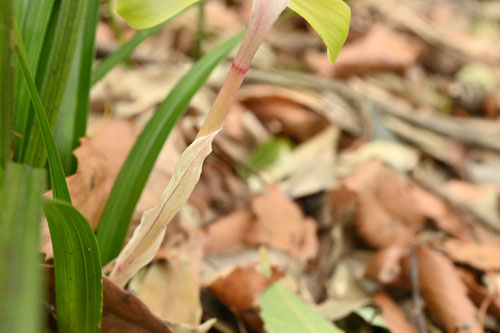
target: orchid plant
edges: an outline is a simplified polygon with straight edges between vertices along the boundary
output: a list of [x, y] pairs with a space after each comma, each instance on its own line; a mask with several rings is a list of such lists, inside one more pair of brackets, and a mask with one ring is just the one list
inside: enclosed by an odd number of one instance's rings
[[[153, 258], [161, 243], [168, 223], [185, 204], [199, 179], [204, 159], [211, 153], [213, 139], [220, 130], [224, 119], [230, 108], [257, 51], [269, 30], [287, 6], [300, 15], [315, 29], [326, 45], [330, 61], [334, 62], [347, 37], [350, 20], [350, 8], [341, 0], [254, 0], [251, 17], [245, 36], [225, 81], [195, 140], [182, 154], [171, 179], [160, 200], [159, 204], [144, 213], [140, 224], [118, 257], [110, 276], [117, 283], [122, 286]], [[201, 0], [117, 0], [116, 12], [135, 28], [147, 28], [158, 24], [176, 15], [189, 6]]]

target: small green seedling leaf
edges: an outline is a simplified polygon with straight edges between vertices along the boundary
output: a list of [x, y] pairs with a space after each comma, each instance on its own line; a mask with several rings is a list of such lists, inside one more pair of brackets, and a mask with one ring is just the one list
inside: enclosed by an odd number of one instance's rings
[[0, 213], [0, 332], [19, 333], [36, 333], [42, 331], [41, 319], [42, 301], [42, 276], [39, 261], [39, 234], [42, 211], [41, 199], [44, 186], [45, 171], [40, 169], [34, 169], [17, 164], [9, 163], [7, 167], [5, 182], [0, 189], [0, 201], [2, 205]]
[[282, 137], [275, 137], [258, 145], [247, 160], [244, 167], [242, 167], [237, 171], [242, 178], [246, 178], [250, 175], [251, 171], [261, 171], [271, 166], [280, 159], [280, 157], [292, 151], [293, 145], [289, 139]]
[[264, 327], [267, 333], [341, 333], [345, 331], [338, 328], [315, 312], [312, 308], [301, 300], [287, 288], [283, 281], [278, 281], [265, 290], [260, 297], [261, 316], [264, 322]]
[[59, 200], [47, 200], [44, 206], [45, 213], [49, 227], [54, 255], [56, 302], [58, 332], [64, 333], [75, 332], [100, 332], [100, 324], [102, 313], [103, 296], [101, 263], [96, 238], [89, 223], [74, 207], [67, 203]]

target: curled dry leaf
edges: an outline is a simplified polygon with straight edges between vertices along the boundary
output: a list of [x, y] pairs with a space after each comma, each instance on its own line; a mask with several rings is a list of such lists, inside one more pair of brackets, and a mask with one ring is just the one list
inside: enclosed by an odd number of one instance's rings
[[[419, 208], [415, 206], [413, 197], [411, 193], [409, 184], [387, 167], [377, 161], [369, 161], [358, 166], [349, 174], [343, 180], [333, 192], [340, 190], [345, 194], [346, 190], [351, 193], [350, 198], [355, 197], [356, 210], [355, 215], [355, 225], [359, 234], [369, 245], [379, 248], [400, 244], [408, 244], [412, 242], [414, 236], [423, 226], [425, 218]], [[331, 194], [329, 198], [340, 198], [340, 195]], [[333, 202], [334, 208], [337, 203]]]
[[486, 287], [478, 283], [472, 275], [468, 272], [464, 270], [459, 270], [461, 277], [468, 289], [468, 295], [478, 308], [481, 308], [486, 302], [487, 306], [487, 312], [496, 318], [497, 320], [500, 319], [500, 295], [489, 292]]
[[256, 216], [256, 220], [250, 228], [244, 240], [250, 245], [255, 246], [265, 244], [288, 252], [301, 260], [306, 261], [315, 257], [318, 250], [318, 242], [316, 232], [317, 227], [315, 221], [311, 218], [304, 217], [298, 205], [288, 198], [279, 185], [271, 185], [260, 195], [254, 198], [252, 202], [252, 210]]
[[424, 245], [420, 245], [417, 249], [418, 260], [419, 264], [418, 269], [418, 276], [420, 291], [431, 314], [436, 321], [445, 328], [447, 332], [463, 332], [476, 333], [483, 332], [482, 328], [477, 318], [477, 309], [467, 295], [467, 290], [457, 270], [448, 258]]
[[384, 322], [391, 331], [396, 333], [400, 332], [403, 333], [416, 333], [418, 332], [415, 327], [411, 324], [403, 312], [399, 307], [395, 301], [387, 294], [383, 292], [377, 292], [373, 297], [373, 302], [379, 309]]
[[241, 316], [255, 328], [261, 327], [262, 323], [258, 317], [258, 301], [260, 294], [274, 282], [281, 278], [282, 274], [274, 268], [272, 270], [272, 276], [268, 278], [258, 271], [256, 264], [234, 269], [229, 275], [220, 278], [211, 284], [209, 288], [217, 297], [223, 303], [236, 315]]
[[161, 244], [167, 225], [187, 201], [192, 192], [194, 187], [199, 179], [205, 158], [209, 155], [212, 150], [212, 142], [218, 131], [214, 131], [208, 135], [196, 139], [182, 154], [178, 163], [175, 167], [174, 172], [157, 206], [145, 212], [139, 225], [135, 230], [131, 239], [122, 250], [110, 275], [111, 279], [121, 286], [125, 285], [130, 278], [149, 262], [152, 260]]
[[480, 270], [488, 271], [489, 270], [496, 270], [500, 269], [500, 246], [489, 244], [481, 244], [467, 243], [450, 239], [442, 243], [440, 248], [445, 251], [450, 258], [454, 261], [472, 266]]

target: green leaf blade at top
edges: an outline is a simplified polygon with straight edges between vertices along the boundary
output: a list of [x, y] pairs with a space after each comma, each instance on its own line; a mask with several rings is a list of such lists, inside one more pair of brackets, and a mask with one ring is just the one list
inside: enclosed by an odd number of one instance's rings
[[74, 207], [67, 203], [59, 200], [47, 200], [44, 206], [44, 210], [49, 227], [54, 255], [56, 299], [56, 309], [59, 333], [81, 332], [94, 333], [100, 332], [100, 324], [102, 317], [103, 296], [101, 262], [96, 239], [89, 223]]
[[132, 28], [142, 29], [151, 27], [161, 23], [169, 19], [200, 0], [122, 0], [118, 0], [116, 6], [116, 11]]
[[265, 290], [260, 297], [261, 318], [264, 322], [264, 327], [267, 333], [344, 333], [344, 331], [338, 328], [315, 312], [315, 310], [301, 300], [287, 288], [283, 281], [278, 281]]
[[242, 39], [243, 34], [239, 34], [208, 53], [193, 65], [190, 71], [183, 77], [156, 111], [139, 136], [127, 158], [114, 184], [109, 198], [102, 215], [97, 233], [103, 264], [107, 263], [119, 254], [124, 243], [134, 209], [145, 185], [160, 151], [170, 132], [189, 105], [190, 100], [206, 81], [213, 70]]
[[323, 40], [327, 47], [330, 61], [333, 63], [336, 59], [348, 35], [351, 14], [349, 6], [342, 0], [290, 0], [289, 7], [303, 17], [316, 31]]

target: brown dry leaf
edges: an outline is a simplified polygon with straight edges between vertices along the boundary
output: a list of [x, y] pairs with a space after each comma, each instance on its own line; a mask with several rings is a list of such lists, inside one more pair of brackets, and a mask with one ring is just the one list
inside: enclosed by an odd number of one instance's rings
[[322, 58], [327, 58], [326, 54], [320, 55], [316, 52], [311, 52], [306, 54], [306, 61], [311, 68], [319, 73], [337, 77], [347, 77], [353, 75], [366, 73], [371, 71], [388, 70], [392, 70], [402, 72], [412, 65], [415, 64], [421, 53], [422, 49], [418, 42], [406, 35], [394, 31], [382, 25], [374, 25], [368, 33], [363, 37], [353, 42], [349, 43], [343, 48], [338, 57], [334, 65], [327, 64]]
[[418, 275], [420, 291], [431, 314], [436, 321], [445, 327], [447, 332], [483, 332], [482, 328], [477, 319], [477, 309], [467, 295], [467, 290], [451, 260], [437, 252], [424, 245], [420, 245], [417, 249], [418, 259], [419, 264], [418, 269]]
[[387, 167], [377, 161], [370, 161], [360, 165], [347, 175], [335, 191], [344, 186], [349, 192], [356, 197], [356, 205], [355, 222], [356, 228], [361, 237], [371, 246], [381, 248], [392, 245], [412, 243], [415, 233], [422, 229], [425, 218], [419, 208], [415, 206], [413, 197], [411, 193], [409, 184]]
[[447, 204], [433, 194], [418, 186], [412, 186], [411, 190], [417, 206], [421, 209], [425, 216], [431, 219], [436, 223], [437, 227], [443, 231], [448, 233], [457, 239], [466, 241], [469, 240], [473, 240], [465, 225]]
[[365, 275], [367, 277], [375, 280], [383, 284], [391, 284], [401, 282], [404, 278], [402, 277], [403, 271], [401, 260], [409, 254], [408, 248], [396, 245], [394, 245], [378, 251], [371, 259], [366, 266]]
[[395, 301], [387, 294], [383, 292], [376, 292], [373, 297], [373, 302], [379, 309], [384, 322], [391, 331], [396, 333], [400, 332], [403, 333], [416, 333], [418, 332], [415, 327], [411, 324], [403, 312], [399, 307]]
[[135, 141], [136, 135], [135, 129], [132, 123], [122, 120], [117, 120], [110, 122], [98, 130], [92, 137], [81, 139], [81, 145], [74, 152], [78, 162], [78, 168], [75, 174], [67, 178], [68, 185], [73, 204], [89, 221], [95, 229], [96, 228], [108, 197], [114, 181], [128, 153]]
[[294, 101], [292, 96], [288, 99], [276, 96], [253, 98], [246, 100], [244, 104], [252, 110], [271, 132], [289, 137], [296, 141], [301, 142], [306, 141], [320, 132], [328, 126], [328, 121], [319, 114], [312, 112], [302, 105]]
[[205, 233], [204, 246], [205, 244], [205, 253], [209, 255], [214, 253], [227, 252], [243, 249], [244, 245], [244, 239], [254, 219], [254, 217], [252, 213], [246, 210], [237, 210], [230, 214], [222, 217], [213, 222], [207, 229]]
[[478, 269], [486, 271], [500, 269], [500, 247], [492, 244], [478, 244], [462, 242], [450, 239], [441, 244], [440, 248], [446, 252], [447, 254], [453, 261], [469, 265]]
[[459, 270], [461, 277], [468, 289], [468, 295], [478, 308], [482, 308], [486, 302], [487, 306], [487, 312], [498, 319], [500, 319], [500, 297], [498, 294], [494, 294], [488, 291], [486, 287], [478, 283], [472, 275], [468, 272], [464, 270]]
[[273, 266], [271, 278], [267, 278], [258, 271], [256, 264], [243, 267], [239, 267], [234, 270], [228, 275], [217, 280], [209, 286], [210, 290], [216, 295], [219, 300], [227, 306], [234, 313], [238, 316], [241, 316], [254, 327], [260, 327], [261, 323], [257, 313], [258, 309], [257, 303], [261, 293], [274, 282], [283, 276]]
[[315, 222], [312, 218], [304, 217], [298, 205], [288, 198], [279, 185], [270, 185], [263, 193], [252, 200], [252, 210], [256, 216], [256, 220], [250, 228], [244, 240], [250, 245], [255, 246], [265, 244], [288, 252], [301, 260], [306, 261], [315, 257], [318, 251], [318, 242], [316, 232], [317, 227]]
[[[103, 315], [101, 327], [101, 332], [106, 333], [173, 333], [166, 323], [154, 314], [140, 299], [130, 292], [126, 291], [115, 284], [107, 277], [103, 275]], [[48, 275], [50, 304], [55, 305], [55, 279], [53, 265], [44, 265], [42, 266]]]

